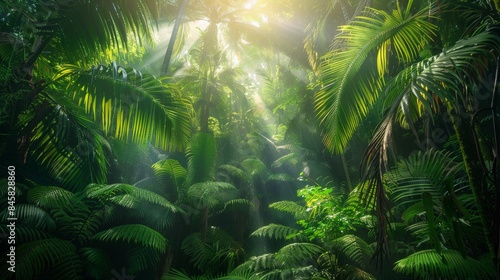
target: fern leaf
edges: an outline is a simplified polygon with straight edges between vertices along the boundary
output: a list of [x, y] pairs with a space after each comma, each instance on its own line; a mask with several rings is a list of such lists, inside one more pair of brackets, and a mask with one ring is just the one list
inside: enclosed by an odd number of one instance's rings
[[279, 201], [273, 203], [269, 205], [269, 208], [277, 210], [283, 212], [291, 214], [297, 219], [299, 220], [306, 219], [307, 217], [306, 207], [303, 206], [291, 201]]
[[493, 267], [474, 259], [468, 257], [464, 258], [460, 252], [453, 250], [444, 250], [439, 253], [434, 250], [424, 250], [415, 253], [407, 257], [396, 262], [394, 269], [394, 271], [408, 277], [415, 279], [427, 279], [431, 278], [438, 279], [493, 279], [495, 276], [495, 272]]
[[290, 227], [282, 225], [270, 223], [269, 225], [261, 227], [250, 234], [250, 236], [259, 237], [267, 237], [275, 239], [281, 239], [285, 240], [290, 239], [290, 236], [293, 235], [297, 234], [301, 231], [300, 230]]
[[132, 185], [124, 184], [114, 184], [110, 185], [96, 184], [90, 184], [86, 189], [86, 193], [88, 197], [106, 199], [127, 208], [133, 208], [136, 200], [143, 200], [153, 204], [159, 205], [173, 212], [181, 212], [181, 209], [156, 193]]
[[287, 182], [291, 182], [295, 181], [295, 178], [286, 173], [272, 173], [274, 174], [270, 174], [267, 178], [267, 181], [272, 181]]
[[220, 204], [228, 201], [235, 198], [237, 193], [237, 189], [231, 184], [223, 182], [200, 182], [202, 183], [197, 183], [191, 186], [188, 191], [187, 194], [189, 198], [197, 203], [200, 203], [203, 207], [207, 207], [212, 208]]
[[334, 252], [338, 258], [343, 260], [348, 263], [354, 264], [358, 267], [363, 268], [367, 267], [374, 253], [372, 248], [362, 239], [354, 235], [346, 235], [336, 239], [332, 243], [332, 247]]
[[159, 184], [163, 186], [168, 186], [172, 183], [176, 188], [180, 186], [184, 183], [187, 173], [186, 169], [180, 165], [178, 161], [173, 159], [168, 159], [159, 161], [152, 165], [152, 168]]
[[100, 277], [104, 277], [111, 278], [112, 276], [110, 272], [112, 269], [110, 261], [110, 256], [104, 250], [96, 248], [86, 247], [82, 247], [84, 248], [80, 248], [79, 253], [82, 259], [84, 269], [88, 275], [97, 279]]
[[275, 255], [276, 260], [282, 263], [287, 268], [299, 266], [305, 262], [303, 261], [315, 261], [325, 250], [321, 247], [317, 245], [310, 243], [293, 243], [285, 246], [280, 249]]
[[129, 243], [135, 243], [136, 245], [143, 246], [153, 249], [162, 253], [166, 251], [167, 241], [161, 234], [154, 230], [144, 225], [140, 224], [128, 224], [114, 227], [97, 233], [92, 237], [93, 240], [97, 240], [105, 242], [116, 242], [121, 241]]
[[[38, 240], [23, 244], [18, 247], [16, 254], [16, 279], [25, 280], [38, 279], [44, 271], [49, 271], [65, 260], [70, 259], [72, 260], [77, 254], [76, 247], [71, 242], [55, 238], [46, 239]], [[74, 274], [79, 271], [79, 263], [67, 263], [70, 267], [65, 272], [66, 274], [64, 279], [71, 279], [78, 278], [78, 274]]]

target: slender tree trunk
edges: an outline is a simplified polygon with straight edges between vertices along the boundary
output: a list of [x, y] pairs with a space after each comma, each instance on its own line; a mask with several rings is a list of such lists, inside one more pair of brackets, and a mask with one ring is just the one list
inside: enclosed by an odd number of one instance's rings
[[180, 8], [175, 22], [169, 42], [164, 59], [161, 69], [161, 76], [165, 76], [168, 74], [169, 70], [170, 63], [173, 52], [174, 45], [177, 38], [178, 31], [180, 27], [181, 22], [184, 16], [185, 7], [186, 7], [189, 1], [190, 0], [183, 0], [183, 2]]
[[470, 186], [476, 201], [485, 236], [489, 251], [494, 259], [495, 264], [497, 261], [497, 254], [493, 244], [495, 244], [494, 240], [493, 217], [495, 201], [491, 201], [491, 199], [496, 199], [488, 193], [486, 180], [487, 176], [481, 165], [482, 160], [479, 148], [476, 144], [475, 137], [475, 132], [469, 121], [471, 120], [466, 117], [462, 117], [449, 101], [446, 106], [458, 140]]

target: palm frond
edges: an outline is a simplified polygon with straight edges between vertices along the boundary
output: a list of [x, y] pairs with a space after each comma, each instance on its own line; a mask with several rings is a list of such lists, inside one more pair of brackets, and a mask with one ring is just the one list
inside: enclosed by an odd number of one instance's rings
[[286, 173], [272, 173], [274, 174], [270, 174], [267, 178], [266, 181], [271, 181], [288, 182], [294, 182], [296, 179]]
[[[31, 204], [16, 204], [16, 212], [15, 210], [16, 217], [21, 222], [17, 225], [25, 225], [48, 232], [55, 230], [56, 226], [55, 222], [49, 214], [41, 208]], [[0, 215], [0, 220], [7, 222], [8, 213], [7, 208]]]
[[129, 256], [127, 260], [127, 271], [134, 275], [160, 262], [160, 256], [158, 252], [148, 247], [138, 247], [130, 250], [127, 254]]
[[[416, 57], [424, 42], [430, 41], [437, 28], [428, 21], [429, 9], [425, 8], [412, 15], [409, 13], [413, 1], [409, 1], [407, 9], [403, 11], [400, 7], [391, 14], [378, 10], [374, 10], [367, 16], [358, 16], [348, 25], [341, 27], [341, 32], [336, 38], [334, 44], [336, 48], [325, 55], [320, 68], [323, 87], [315, 96], [315, 110], [325, 130], [324, 141], [326, 146], [333, 152], [342, 152], [351, 138], [359, 123], [367, 114], [378, 97], [384, 83], [383, 76], [387, 70], [388, 64], [387, 54], [390, 46], [403, 61], [410, 61]], [[371, 56], [377, 56], [376, 61], [370, 60]]]
[[256, 176], [259, 177], [265, 177], [265, 176], [268, 172], [268, 170], [264, 163], [258, 159], [250, 158], [248, 158], [241, 162], [241, 164], [243, 168], [247, 174], [251, 175], [252, 178]]
[[495, 274], [493, 267], [474, 259], [468, 257], [464, 258], [460, 252], [452, 250], [444, 250], [439, 253], [434, 250], [424, 250], [415, 253], [407, 257], [396, 262], [394, 269], [396, 272], [408, 277], [415, 279], [442, 278], [445, 279], [457, 278], [462, 279], [474, 278], [489, 279], [493, 279]]
[[110, 256], [104, 250], [97, 248], [87, 247], [83, 247], [79, 249], [79, 253], [82, 259], [84, 269], [88, 275], [95, 278], [102, 277], [108, 275], [111, 279], [111, 274], [110, 272], [112, 269], [110, 261]]
[[75, 197], [73, 193], [67, 190], [63, 189], [59, 187], [51, 186], [38, 186], [40, 187], [31, 188], [28, 192], [27, 196], [28, 198], [28, 202], [32, 203], [45, 209], [63, 208], [69, 205], [81, 204], [81, 202]]
[[237, 189], [231, 184], [223, 182], [202, 182], [194, 184], [190, 187], [187, 193], [188, 197], [197, 205], [212, 208], [222, 203], [227, 202], [233, 199], [237, 196]]
[[415, 97], [429, 110], [434, 105], [431, 93], [436, 95], [443, 100], [455, 100], [454, 92], [459, 92], [465, 77], [479, 77], [482, 70], [487, 66], [483, 58], [491, 57], [495, 53], [499, 53], [500, 38], [497, 34], [497, 29], [489, 29], [470, 37], [459, 41], [452, 46], [438, 54], [427, 59], [407, 67], [393, 78], [389, 83], [387, 87], [387, 93], [385, 97], [385, 103], [387, 107], [403, 95], [411, 95]]
[[218, 168], [219, 172], [227, 174], [231, 180], [236, 186], [249, 184], [250, 180], [249, 176], [241, 169], [235, 166], [226, 164], [218, 166]]
[[[76, 247], [69, 241], [63, 240], [56, 238], [51, 238], [34, 241], [20, 245], [17, 249], [16, 256], [16, 279], [36, 279], [48, 268], [53, 269], [66, 260], [73, 260], [77, 255]], [[64, 272], [63, 278], [68, 279], [77, 279], [81, 273], [81, 263], [75, 262], [64, 262], [67, 266]]]
[[288, 154], [283, 156], [277, 159], [272, 163], [272, 167], [274, 168], [278, 168], [282, 166], [283, 164], [288, 163], [295, 166], [295, 165], [299, 163], [301, 156], [299, 153], [290, 153]]
[[212, 135], [205, 133], [198, 133], [192, 137], [190, 144], [186, 151], [188, 159], [188, 168], [186, 182], [187, 187], [200, 182], [213, 180], [214, 176], [217, 152], [215, 139]]
[[361, 268], [366, 268], [369, 264], [373, 256], [374, 252], [371, 246], [367, 244], [364, 240], [357, 236], [353, 235], [345, 235], [334, 240], [332, 245], [333, 251], [336, 254], [338, 258], [347, 263], [349, 263]]
[[157, 162], [151, 166], [155, 174], [156, 179], [159, 184], [167, 187], [171, 186], [177, 188], [181, 186], [184, 183], [187, 173], [186, 169], [180, 165], [178, 161], [173, 159], [166, 159]]
[[271, 223], [271, 224], [264, 226], [261, 227], [250, 234], [250, 236], [261, 237], [268, 237], [274, 239], [281, 239], [285, 240], [290, 239], [292, 235], [297, 235], [300, 231], [300, 230], [287, 226], [276, 224]]
[[36, 19], [35, 26], [38, 34], [49, 36], [60, 37], [57, 41], [66, 55], [76, 63], [82, 60], [87, 63], [100, 53], [111, 47], [127, 49], [130, 44], [130, 33], [138, 44], [143, 40], [152, 41], [153, 31], [156, 27], [155, 22], [158, 17], [158, 2], [153, 0], [132, 2], [122, 0], [113, 2], [101, 1], [72, 1], [63, 2], [53, 1], [45, 3], [43, 7], [37, 7], [36, 10], [50, 9], [52, 12], [49, 18], [42, 18]]
[[[41, 167], [42, 173], [45, 169], [51, 177], [67, 189], [75, 191], [80, 189], [90, 182], [106, 182], [106, 160], [104, 148], [106, 146], [104, 138], [97, 132], [93, 123], [83, 115], [79, 114], [80, 110], [72, 104], [61, 105], [56, 103], [52, 104], [48, 103], [37, 108], [33, 118], [24, 125], [23, 131], [25, 142], [21, 148], [26, 150], [27, 163], [33, 162]], [[66, 97], [58, 100], [65, 104]]]
[[317, 245], [310, 243], [291, 243], [283, 247], [275, 254], [275, 258], [278, 262], [282, 263], [284, 267], [290, 268], [300, 266], [304, 264], [304, 262], [309, 262], [307, 263], [315, 262], [320, 255], [325, 252], [325, 249]]
[[138, 201], [144, 201], [161, 206], [172, 212], [181, 212], [182, 210], [177, 206], [156, 193], [132, 185], [124, 184], [113, 184], [109, 185], [99, 184], [89, 184], [85, 190], [86, 194], [90, 198], [98, 198], [110, 201], [119, 205], [129, 208], [133, 208]]
[[129, 224], [118, 226], [99, 232], [92, 236], [92, 239], [105, 242], [123, 242], [130, 243], [132, 242], [137, 245], [147, 247], [162, 253], [166, 251], [167, 241], [161, 234], [154, 230], [144, 225], [140, 224]]
[[[54, 237], [52, 234], [48, 233], [44, 230], [34, 228], [29, 225], [22, 225], [18, 224], [20, 225], [16, 225], [16, 242], [23, 244], [28, 243], [32, 241], [44, 239], [49, 239]], [[7, 223], [2, 223], [0, 226], [0, 233], [6, 236], [10, 235], [10, 228], [7, 227]]]
[[297, 220], [306, 219], [308, 215], [306, 211], [306, 207], [298, 204], [296, 202], [288, 201], [279, 201], [273, 203], [269, 205], [269, 208], [277, 210], [283, 212], [288, 213], [293, 215]]
[[73, 65], [66, 65], [62, 67], [59, 74], [55, 79], [61, 81], [68, 77], [67, 90], [72, 93], [73, 100], [83, 107], [88, 116], [97, 123], [106, 134], [125, 141], [137, 143], [146, 143], [150, 141], [153, 145], [166, 150], [181, 150], [186, 146], [191, 126], [191, 113], [189, 107], [174, 84], [162, 82], [151, 75], [141, 73], [134, 69], [121, 67], [113, 63], [109, 66], [101, 65], [95, 66], [90, 70], [81, 69]]

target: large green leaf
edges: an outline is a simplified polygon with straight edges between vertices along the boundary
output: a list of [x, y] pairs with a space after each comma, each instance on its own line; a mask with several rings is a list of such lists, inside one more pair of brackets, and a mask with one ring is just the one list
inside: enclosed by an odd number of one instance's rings
[[468, 257], [464, 258], [460, 252], [452, 250], [444, 250], [439, 253], [434, 250], [424, 250], [415, 253], [407, 257], [396, 262], [394, 270], [402, 275], [416, 279], [442, 278], [443, 279], [493, 279], [495, 274], [494, 268], [474, 259]]
[[211, 135], [207, 133], [198, 133], [192, 137], [190, 145], [187, 149], [188, 166], [186, 182], [186, 186], [189, 187], [193, 184], [201, 182], [213, 180], [215, 175], [215, 169], [217, 153], [215, 138]]
[[97, 184], [89, 184], [86, 189], [86, 193], [89, 198], [98, 198], [112, 202], [127, 208], [135, 208], [140, 200], [161, 206], [173, 212], [178, 212], [182, 211], [181, 209], [161, 196], [155, 193], [132, 185], [124, 184], [113, 184], [109, 185]]
[[326, 54], [320, 67], [322, 88], [315, 96], [315, 109], [324, 129], [324, 143], [331, 151], [342, 152], [362, 119], [367, 115], [372, 106], [378, 98], [384, 83], [384, 76], [388, 68], [388, 55], [391, 48], [402, 61], [410, 61], [416, 57], [424, 44], [430, 40], [435, 31], [436, 27], [428, 21], [429, 11], [428, 6], [414, 14], [410, 13], [413, 1], [409, 1], [408, 6], [404, 10], [399, 6], [392, 14], [379, 10], [369, 10], [366, 16], [358, 16], [351, 23], [340, 28], [341, 33], [335, 38], [334, 49]]
[[160, 233], [144, 225], [140, 224], [127, 224], [113, 227], [109, 229], [96, 233], [91, 239], [107, 242], [119, 242], [134, 243], [135, 245], [147, 247], [163, 253], [166, 251], [167, 241]]
[[56, 238], [51, 238], [49, 239], [42, 239], [23, 244], [18, 247], [16, 253], [16, 279], [37, 279], [44, 273], [45, 269], [50, 268], [54, 270], [59, 269], [60, 279], [79, 279], [82, 272], [82, 264], [77, 258], [77, 248], [69, 241]]
[[73, 100], [83, 107], [91, 119], [97, 122], [106, 134], [125, 141], [139, 143], [145, 143], [150, 142], [157, 147], [168, 150], [181, 150], [186, 146], [191, 126], [191, 113], [190, 108], [186, 100], [182, 98], [179, 91], [173, 83], [164, 83], [149, 74], [143, 74], [133, 68], [123, 68], [113, 63], [108, 66], [103, 65], [95, 66], [90, 70], [82, 69], [73, 65], [64, 65], [56, 79], [61, 80], [67, 77], [67, 89], [72, 95]]

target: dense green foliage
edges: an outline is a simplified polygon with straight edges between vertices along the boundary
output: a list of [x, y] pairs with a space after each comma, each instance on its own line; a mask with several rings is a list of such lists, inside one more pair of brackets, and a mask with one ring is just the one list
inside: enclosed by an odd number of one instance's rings
[[8, 0], [0, 3], [0, 102], [0, 247], [2, 252], [0, 279], [233, 279], [242, 280], [291, 279], [500, 279], [500, 193], [499, 134], [500, 5], [498, 0], [429, 1], [281, 0], [216, 1], [210, 0], [65, 0]]

